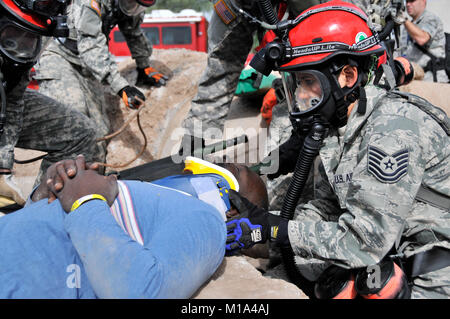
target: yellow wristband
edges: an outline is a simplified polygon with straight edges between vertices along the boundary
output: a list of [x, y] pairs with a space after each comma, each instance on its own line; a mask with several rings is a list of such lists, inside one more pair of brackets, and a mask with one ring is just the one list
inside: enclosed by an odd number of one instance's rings
[[72, 206], [70, 212], [74, 211], [76, 209], [84, 203], [91, 200], [95, 199], [99, 199], [104, 201], [107, 202], [107, 200], [102, 195], [96, 194], [90, 194], [82, 197], [75, 201]]

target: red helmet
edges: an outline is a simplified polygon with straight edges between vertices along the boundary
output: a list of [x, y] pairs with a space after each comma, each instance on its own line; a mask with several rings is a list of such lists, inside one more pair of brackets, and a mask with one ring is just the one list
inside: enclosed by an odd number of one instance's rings
[[383, 54], [384, 50], [380, 44], [377, 35], [369, 27], [367, 23], [368, 18], [364, 12], [359, 8], [352, 4], [338, 0], [333, 0], [307, 9], [294, 20], [295, 27], [290, 30], [289, 35], [290, 48], [286, 48], [286, 57], [290, 60], [280, 66], [278, 70], [288, 70], [305, 67], [322, 63], [337, 55], [343, 54], [357, 56], [365, 56], [374, 54], [379, 55]]
[[156, 2], [156, 0], [137, 0], [137, 2], [143, 6], [148, 7], [149, 7], [155, 4]]

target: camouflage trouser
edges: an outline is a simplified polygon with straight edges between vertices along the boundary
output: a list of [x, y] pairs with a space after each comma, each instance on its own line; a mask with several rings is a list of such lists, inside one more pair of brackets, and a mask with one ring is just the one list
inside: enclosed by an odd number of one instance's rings
[[[96, 137], [102, 137], [108, 134], [110, 130], [110, 125], [107, 113], [102, 84], [90, 75], [85, 72], [80, 66], [70, 63], [60, 55], [50, 51], [46, 51], [44, 55], [40, 58], [39, 63], [35, 66], [36, 72], [36, 79], [39, 85], [39, 92], [52, 98], [70, 108], [78, 111], [84, 114], [94, 122], [96, 127]], [[102, 161], [106, 159], [106, 144], [104, 141], [101, 145], [103, 154]]]
[[253, 44], [253, 34], [256, 29], [255, 25], [250, 25], [243, 17], [239, 16], [227, 26], [217, 14], [214, 11], [208, 29], [208, 56], [206, 69], [202, 75], [200, 81], [197, 94], [191, 103], [191, 108], [183, 124], [190, 134], [194, 134], [194, 121], [201, 121], [203, 130], [213, 127], [222, 130], [226, 118], [237, 86], [240, 74], [244, 66], [245, 61]]
[[[32, 90], [27, 89], [23, 95], [15, 95], [14, 91], [8, 95], [7, 121], [0, 139], [0, 167], [12, 169], [14, 162], [14, 147], [43, 151], [48, 153], [42, 161], [39, 174], [35, 183], [39, 182], [40, 177], [50, 165], [64, 159], [73, 158], [82, 153], [88, 161], [100, 160], [100, 151], [95, 141], [95, 124], [85, 116], [71, 109], [67, 109], [59, 103], [44, 95]], [[21, 105], [16, 103], [17, 99], [21, 99], [25, 102]]]

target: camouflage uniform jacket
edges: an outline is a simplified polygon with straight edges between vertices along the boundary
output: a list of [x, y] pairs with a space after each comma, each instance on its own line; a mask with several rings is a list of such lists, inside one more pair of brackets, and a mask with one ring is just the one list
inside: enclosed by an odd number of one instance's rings
[[[73, 53], [57, 40], [50, 41], [50, 43], [46, 50], [57, 53], [62, 56], [71, 63], [81, 66], [90, 73], [98, 80], [111, 86], [113, 92], [117, 93], [129, 83], [119, 74], [116, 62], [113, 55], [109, 51], [107, 38], [103, 32], [102, 26], [104, 21], [113, 11], [113, 6], [117, 5], [114, 0], [74, 0], [68, 10], [69, 14], [68, 20], [68, 24], [70, 31], [69, 39], [77, 41], [78, 54]], [[145, 13], [131, 18], [121, 14], [119, 9], [119, 14], [123, 16], [118, 19], [118, 25], [126, 40], [132, 56], [135, 60], [138, 67], [145, 68], [149, 66], [149, 58], [152, 52], [152, 47], [140, 27]]]
[[[322, 185], [316, 185], [314, 200], [300, 206], [294, 219], [289, 222], [289, 238], [294, 252], [304, 258], [315, 258], [328, 261], [345, 268], [357, 268], [376, 264], [394, 248], [407, 257], [435, 246], [450, 247], [450, 209], [440, 209], [414, 199], [421, 184], [445, 196], [450, 197], [450, 156], [449, 137], [436, 120], [406, 99], [370, 85], [367, 89], [367, 109], [364, 115], [358, 113], [354, 107], [343, 135], [331, 134], [326, 138], [320, 152], [322, 171], [327, 173]], [[439, 116], [448, 121], [447, 117], [443, 111]]]

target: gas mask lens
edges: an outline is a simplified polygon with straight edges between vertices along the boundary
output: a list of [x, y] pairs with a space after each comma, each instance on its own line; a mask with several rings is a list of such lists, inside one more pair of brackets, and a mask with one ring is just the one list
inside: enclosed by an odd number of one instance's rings
[[141, 5], [135, 0], [119, 0], [119, 5], [120, 9], [125, 15], [130, 16], [136, 16], [143, 12], [144, 11], [146, 7], [145, 7]]
[[318, 77], [315, 73], [307, 71], [300, 71], [294, 73], [295, 80], [296, 84], [294, 95], [297, 108], [301, 112], [308, 111], [315, 108], [322, 102], [323, 98], [323, 91], [321, 83]]
[[324, 75], [319, 72], [312, 70], [304, 70], [306, 71], [286, 72], [281, 72], [283, 85], [290, 114], [291, 113], [305, 113], [318, 107], [324, 99], [324, 89], [320, 77]]
[[13, 60], [19, 63], [26, 63], [32, 61], [37, 58], [40, 52], [41, 46], [41, 36], [24, 30], [14, 25], [10, 24], [2, 28], [0, 32], [0, 49], [8, 56]]

